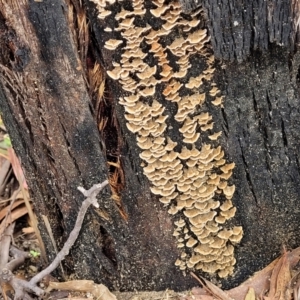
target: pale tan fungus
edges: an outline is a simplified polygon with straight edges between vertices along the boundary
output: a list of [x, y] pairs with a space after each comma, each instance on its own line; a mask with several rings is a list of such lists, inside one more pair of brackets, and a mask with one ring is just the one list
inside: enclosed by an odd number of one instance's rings
[[179, 220], [174, 222], [175, 226], [179, 227], [180, 228], [184, 227], [186, 224], [185, 220], [183, 219], [179, 219]]
[[224, 173], [228, 173], [230, 171], [235, 167], [235, 163], [229, 163], [231, 164], [227, 164], [220, 168]]
[[147, 80], [145, 79], [149, 78], [156, 73], [157, 69], [157, 66], [153, 66], [152, 68], [148, 66], [145, 71], [140, 73], [136, 73], [137, 77], [142, 80]]
[[212, 97], [213, 95], [213, 97], [217, 95], [220, 91], [217, 87], [213, 87], [210, 91], [211, 92], [209, 92]]
[[215, 100], [211, 101], [212, 104], [216, 106], [218, 106], [222, 105], [224, 96], [218, 96], [220, 97], [216, 97]]
[[114, 68], [114, 69], [110, 71], [109, 69], [107, 72], [107, 73], [109, 76], [110, 77], [115, 80], [119, 79], [120, 77], [121, 71], [122, 73], [122, 69], [121, 67], [118, 67]]
[[168, 8], [167, 6], [161, 6], [159, 7], [155, 8], [157, 9], [150, 9], [151, 14], [154, 15], [154, 16], [159, 18], [161, 15], [165, 13]]
[[187, 69], [181, 69], [177, 72], [174, 72], [172, 76], [172, 77], [177, 78], [184, 78], [186, 75], [188, 71]]
[[217, 234], [218, 237], [222, 239], [227, 241], [228, 240], [230, 236], [232, 236], [233, 233], [232, 230], [227, 230], [225, 229], [221, 231]]
[[128, 123], [126, 123], [126, 126], [131, 132], [136, 133], [140, 131], [142, 127], [141, 126]]
[[243, 231], [241, 231], [239, 235], [232, 235], [230, 238], [229, 236], [229, 240], [233, 243], [239, 243], [241, 240], [243, 236]]
[[175, 266], [180, 266], [182, 262], [180, 259], [177, 259], [175, 262]]
[[178, 93], [173, 93], [175, 94], [170, 93], [172, 94], [169, 94], [169, 96], [166, 96], [165, 99], [171, 101], [171, 102], [175, 102], [179, 103], [177, 102], [181, 101], [181, 98]]
[[178, 25], [176, 22], [175, 24], [175, 22], [178, 18], [177, 17], [173, 23], [172, 21], [168, 21], [167, 23], [163, 24], [162, 25], [163, 28], [167, 31], [169, 31]]
[[98, 18], [100, 19], [104, 19], [108, 16], [111, 15], [112, 12], [107, 10], [103, 10], [98, 14]]
[[106, 32], [112, 32], [112, 28], [108, 27], [107, 27], [103, 30]]
[[142, 16], [146, 13], [146, 9], [141, 9], [143, 8], [137, 9], [137, 6], [136, 9], [134, 11], [134, 15], [138, 16]]
[[220, 229], [218, 225], [215, 221], [210, 221], [212, 222], [209, 222], [205, 225], [205, 229], [212, 233], [217, 233], [219, 230]]
[[205, 214], [203, 214], [190, 218], [190, 220], [191, 224], [195, 226], [196, 224], [207, 223], [208, 221], [212, 221], [217, 213], [218, 212], [212, 211], [209, 212]]
[[212, 121], [212, 116], [208, 116], [206, 119], [205, 114], [202, 114], [196, 117], [194, 117], [195, 121], [197, 121], [200, 126], [209, 124], [207, 123], [211, 121]]
[[206, 29], [202, 30], [199, 30], [192, 33], [188, 35], [187, 39], [185, 40], [191, 43], [192, 44], [196, 44], [201, 42], [199, 41], [202, 41], [206, 36]]
[[[198, 246], [194, 248], [194, 251], [197, 253], [204, 255], [210, 255], [208, 254], [212, 253], [213, 250], [209, 245], [205, 244], [199, 244]], [[199, 259], [198, 263], [200, 261]]]
[[227, 277], [233, 273], [233, 268], [226, 268], [226, 269], [219, 271], [218, 274], [221, 278], [223, 278]]
[[176, 230], [173, 234], [174, 237], [177, 237], [181, 235], [181, 233], [177, 231]]
[[212, 140], [216, 140], [222, 135], [222, 131], [218, 131], [220, 132], [217, 132], [213, 134], [208, 136], [209, 139]]
[[132, 27], [133, 23], [135, 18], [133, 17], [131, 18], [127, 18], [123, 20], [123, 21], [119, 23], [119, 28], [122, 29], [126, 29]]
[[227, 218], [223, 216], [217, 216], [215, 219], [216, 222], [220, 224], [224, 224], [226, 222]]
[[[231, 201], [227, 199], [221, 206], [219, 201], [214, 200], [216, 193], [224, 194], [226, 198], [232, 198], [234, 188], [226, 182], [232, 174], [233, 165], [228, 167], [224, 158], [224, 152], [221, 147], [213, 148], [207, 144], [202, 144], [198, 151], [194, 144], [200, 137], [197, 127], [199, 124], [201, 132], [213, 129], [212, 116], [207, 113], [199, 112], [205, 102], [205, 94], [193, 93], [189, 96], [181, 97], [181, 89], [183, 85], [180, 78], [185, 78], [191, 65], [190, 58], [199, 50], [198, 54], [204, 57], [208, 66], [202, 73], [195, 77], [191, 77], [185, 85], [187, 89], [199, 88], [205, 80], [211, 85], [210, 95], [215, 97], [220, 91], [212, 81], [214, 70], [214, 57], [207, 53], [205, 44], [210, 38], [207, 34], [206, 29], [199, 29], [187, 34], [187, 38], [174, 38], [167, 50], [160, 42], [160, 37], [168, 35], [175, 27], [187, 32], [200, 24], [199, 14], [201, 9], [192, 13], [193, 18], [187, 22], [181, 14], [180, 5], [177, 1], [164, 6], [164, 0], [156, 0], [152, 2], [158, 7], [149, 11], [154, 16], [166, 21], [160, 30], [151, 29], [150, 25], [143, 27], [134, 26], [136, 16], [142, 16], [146, 12], [141, 1], [134, 0], [132, 4], [135, 10], [129, 12], [123, 9], [116, 16], [119, 25], [114, 30], [119, 31], [126, 42], [120, 62], [113, 62], [114, 69], [108, 72], [108, 76], [119, 81], [123, 89], [129, 94], [119, 99], [119, 103], [124, 106], [127, 129], [136, 134], [137, 144], [143, 151], [139, 154], [144, 162], [143, 171], [151, 183], [151, 192], [159, 196], [159, 201], [165, 206], [169, 206], [168, 213], [175, 215], [182, 210], [186, 220], [181, 219], [175, 222], [176, 228], [173, 235], [177, 237], [179, 248], [200, 249], [204, 254], [191, 254], [185, 250], [175, 264], [182, 270], [189, 268], [201, 269], [207, 272], [218, 272], [222, 275], [232, 273], [234, 262], [232, 245], [226, 245], [227, 241], [238, 242], [243, 234], [232, 228], [232, 235], [228, 238], [228, 230], [219, 225], [224, 223], [235, 214]], [[183, 146], [181, 150], [176, 148], [177, 144], [165, 135], [169, 114], [164, 114], [165, 109], [157, 100], [145, 99], [141, 97], [153, 97], [156, 92], [156, 86], [161, 83], [166, 84], [162, 94], [166, 100], [177, 104], [177, 112], [174, 119], [182, 124], [180, 130], [184, 142], [192, 145], [189, 149]], [[150, 52], [158, 61], [161, 79], [156, 79], [157, 71], [156, 65], [151, 67], [143, 61], [150, 53], [144, 53], [141, 47], [143, 41], [150, 45]], [[178, 59], [176, 63], [179, 67], [176, 72], [170, 67], [168, 57], [169, 49]], [[105, 43], [106, 49], [113, 50], [124, 42], [110, 40]], [[211, 103], [217, 106], [222, 104], [224, 96], [219, 96]], [[221, 133], [208, 134], [209, 139], [216, 140]], [[215, 210], [220, 207], [219, 215]], [[219, 175], [218, 170], [224, 172]]]
[[235, 215], [236, 211], [236, 207], [232, 207], [232, 208], [226, 211], [222, 211], [221, 210], [220, 215], [226, 218], [227, 220], [230, 219]]
[[235, 185], [229, 186], [227, 184], [226, 188], [223, 189], [223, 191], [227, 199], [231, 199], [235, 191]]
[[229, 171], [229, 172], [221, 174], [220, 177], [221, 178], [227, 180], [232, 176], [232, 171]]
[[153, 96], [154, 96], [155, 92], [155, 86], [147, 88], [146, 88], [138, 91], [139, 94], [144, 97]]
[[171, 50], [171, 51], [176, 49], [177, 48], [182, 47], [182, 46], [185, 42], [184, 38], [182, 37], [175, 39], [172, 44], [171, 44], [168, 46], [166, 47]]
[[124, 19], [127, 17], [128, 17], [134, 14], [134, 12], [132, 11], [130, 11], [122, 9], [121, 12], [117, 13], [115, 17], [115, 19], [119, 21], [119, 20]]
[[200, 133], [195, 133], [192, 137], [188, 138], [190, 137], [185, 137], [183, 140], [183, 142], [189, 144], [193, 144], [199, 139], [200, 135]]
[[207, 180], [207, 183], [210, 184], [218, 186], [220, 182], [220, 178], [218, 175], [216, 178], [212, 179], [211, 178]]
[[166, 77], [170, 75], [173, 69], [167, 64], [164, 64], [162, 67], [162, 72], [160, 74], [161, 76]]
[[216, 166], [221, 166], [225, 164], [226, 162], [226, 160], [224, 159], [219, 159], [221, 160], [217, 160], [215, 163]]
[[201, 126], [201, 130], [203, 131], [212, 130], [213, 128], [214, 122], [211, 123], [203, 126]]
[[201, 262], [202, 256], [193, 254], [189, 260], [189, 263], [193, 265], [193, 266], [199, 262], [200, 260]]
[[199, 209], [193, 208], [191, 209], [186, 210], [183, 212], [186, 217], [191, 218], [196, 216], [202, 213], [201, 212]]
[[231, 201], [232, 200], [226, 200], [220, 207], [220, 208], [222, 211], [226, 211], [230, 209], [232, 206], [233, 208], [233, 205]]

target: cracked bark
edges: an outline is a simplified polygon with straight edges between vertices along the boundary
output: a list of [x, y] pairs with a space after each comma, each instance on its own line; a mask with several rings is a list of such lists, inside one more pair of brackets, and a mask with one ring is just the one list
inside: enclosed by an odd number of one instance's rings
[[239, 269], [235, 277], [236, 282], [246, 277], [248, 273], [252, 273], [268, 263], [281, 251], [283, 245], [290, 247], [298, 246], [299, 225], [300, 210], [297, 208], [300, 190], [300, 178], [298, 160], [299, 146], [299, 112], [300, 102], [297, 77], [300, 60], [298, 53], [291, 55], [288, 50], [273, 44], [267, 53], [255, 52], [245, 61], [239, 64], [229, 62], [220, 76], [220, 83], [225, 83], [223, 87], [226, 98], [224, 113], [227, 119], [228, 129], [227, 151], [236, 163], [234, 175], [237, 188], [235, 198], [238, 215], [245, 229], [245, 233], [242, 244], [238, 249], [238, 263]]

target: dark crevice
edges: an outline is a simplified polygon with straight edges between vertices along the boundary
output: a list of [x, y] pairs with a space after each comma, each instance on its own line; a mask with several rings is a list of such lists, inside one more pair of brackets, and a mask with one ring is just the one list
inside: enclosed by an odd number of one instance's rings
[[272, 119], [272, 103], [271, 103], [268, 91], [266, 93], [266, 98], [268, 106], [268, 111], [269, 109], [268, 115], [270, 122]]
[[63, 136], [66, 143], [66, 148], [70, 157], [72, 160], [76, 169], [78, 172], [78, 178], [82, 177], [81, 170], [77, 162], [77, 160], [72, 154], [70, 150], [71, 149], [73, 148], [68, 138], [68, 132], [64, 126], [64, 123], [59, 120], [61, 127], [63, 131]]
[[299, 158], [296, 152], [295, 157], [295, 161], [297, 166], [296, 170], [297, 169], [299, 176], [300, 174], [300, 165]]
[[113, 238], [107, 231], [103, 226], [100, 226], [100, 230], [102, 241], [102, 249], [103, 253], [112, 263], [116, 268], [117, 266], [117, 264], [116, 253], [114, 245], [115, 243]]
[[259, 202], [256, 196], [252, 182], [251, 177], [246, 159], [244, 155], [243, 149], [243, 145], [242, 147], [241, 143], [239, 139], [240, 150], [241, 149], [242, 158], [244, 166], [244, 170], [245, 170], [247, 182], [250, 190], [252, 194], [257, 206], [259, 206]]
[[284, 122], [282, 118], [281, 120], [281, 126], [282, 136], [284, 147], [288, 147], [288, 143], [286, 134], [285, 129]]
[[223, 119], [222, 126], [224, 133], [227, 138], [229, 130], [229, 129], [227, 117], [225, 110], [222, 107], [221, 111]]
[[260, 119], [259, 114], [259, 110], [257, 104], [256, 97], [255, 99], [255, 94], [256, 93], [252, 92], [253, 105], [254, 111], [257, 117], [257, 119]]
[[299, 94], [300, 92], [300, 67], [299, 65], [298, 70], [296, 77], [296, 84], [298, 91]]

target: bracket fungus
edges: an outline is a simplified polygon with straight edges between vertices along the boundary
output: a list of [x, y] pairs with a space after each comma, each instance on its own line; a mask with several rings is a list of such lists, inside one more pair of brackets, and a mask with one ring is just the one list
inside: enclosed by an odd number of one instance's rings
[[[216, 108], [224, 105], [224, 97], [214, 81], [215, 59], [208, 44], [210, 37], [202, 24], [203, 12], [200, 6], [188, 16], [183, 14], [178, 1], [154, 0], [147, 4], [147, 0], [133, 0], [131, 10], [119, 0], [117, 9], [118, 13], [114, 17], [110, 10], [115, 1], [92, 0], [96, 3], [100, 19], [115, 18], [110, 24], [114, 24], [111, 35], [116, 31], [121, 39], [110, 39], [105, 42], [104, 48], [118, 53], [107, 73], [109, 77], [117, 82], [123, 92], [118, 103], [124, 107], [127, 128], [136, 138], [142, 161], [143, 172], [151, 184], [151, 192], [159, 196], [159, 200], [174, 218], [174, 230], [173, 234], [181, 253], [175, 264], [180, 270], [193, 269], [211, 273], [217, 273], [221, 278], [232, 274], [235, 262], [233, 245], [239, 243], [243, 235], [242, 227], [237, 226], [230, 228], [226, 228], [226, 221], [234, 217], [236, 210], [231, 201], [236, 187], [229, 182], [235, 165], [227, 161], [225, 154], [218, 142], [222, 132], [214, 131], [214, 122], [206, 104], [208, 98]], [[203, 62], [203, 67], [196, 66], [191, 73], [190, 69], [200, 60]], [[110, 31], [103, 26], [107, 36]], [[176, 142], [170, 138], [176, 136]]]

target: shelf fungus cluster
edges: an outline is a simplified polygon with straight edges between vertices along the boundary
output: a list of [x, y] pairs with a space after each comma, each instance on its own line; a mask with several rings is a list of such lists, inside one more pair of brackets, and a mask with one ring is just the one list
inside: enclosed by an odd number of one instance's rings
[[242, 228], [238, 226], [228, 226], [228, 220], [234, 217], [236, 210], [231, 201], [236, 187], [229, 183], [235, 164], [227, 161], [223, 150], [219, 143], [222, 132], [215, 130], [216, 125], [210, 112], [223, 106], [223, 97], [214, 81], [214, 59], [209, 46], [209, 36], [201, 21], [202, 15], [201, 7], [188, 15], [182, 13], [179, 2], [163, 0], [143, 1], [144, 0], [120, 1], [116, 4], [94, 0], [98, 7], [100, 23], [107, 37], [103, 43], [107, 51], [111, 51], [110, 57], [115, 57], [107, 71], [109, 77], [118, 82], [123, 94], [119, 99], [119, 103], [124, 107], [127, 127], [136, 136], [137, 144], [141, 150], [140, 156], [143, 161], [143, 172], [150, 182], [152, 193], [159, 196], [159, 201], [167, 207], [169, 213], [174, 216], [175, 229], [173, 234], [177, 241], [177, 246], [181, 254], [175, 263], [181, 270], [194, 269], [210, 273], [217, 273], [221, 278], [232, 274], [235, 263], [234, 252], [234, 245], [240, 242], [243, 234]]

